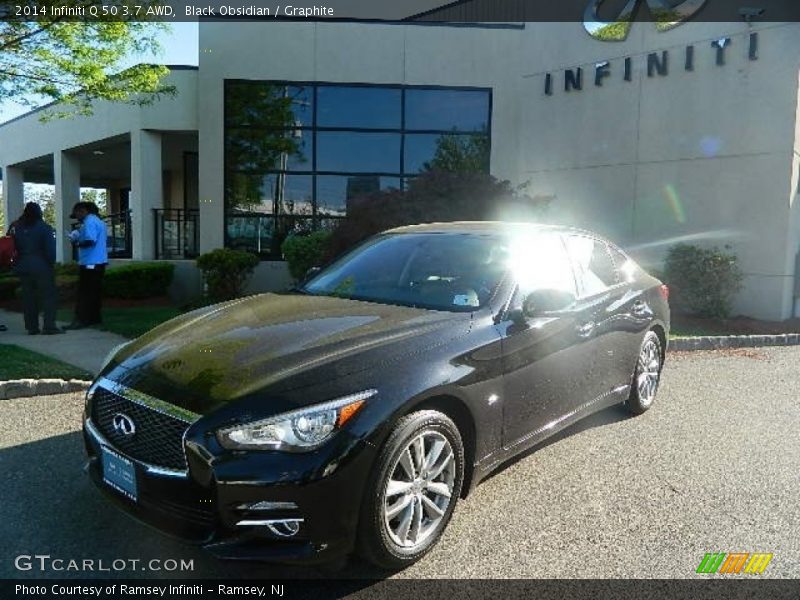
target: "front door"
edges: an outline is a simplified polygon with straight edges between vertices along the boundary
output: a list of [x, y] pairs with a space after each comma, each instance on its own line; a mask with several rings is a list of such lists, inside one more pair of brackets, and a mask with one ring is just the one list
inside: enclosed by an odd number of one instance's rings
[[[504, 447], [509, 448], [544, 435], [578, 405], [588, 400], [588, 379], [592, 362], [591, 335], [585, 327], [591, 307], [576, 301], [569, 306], [528, 319], [506, 320], [498, 325], [502, 335], [504, 383]], [[572, 266], [561, 235], [549, 232], [533, 234], [532, 239], [513, 242], [511, 252], [511, 269], [518, 286], [510, 305], [511, 310], [521, 307], [524, 299], [532, 292], [551, 290], [577, 296], [577, 288]]]

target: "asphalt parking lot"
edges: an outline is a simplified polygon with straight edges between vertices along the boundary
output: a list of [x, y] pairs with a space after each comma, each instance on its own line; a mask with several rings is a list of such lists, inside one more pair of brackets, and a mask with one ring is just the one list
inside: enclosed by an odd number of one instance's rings
[[[611, 408], [568, 430], [554, 440], [500, 470], [459, 505], [448, 530], [436, 549], [418, 564], [392, 577], [428, 578], [691, 578], [706, 552], [769, 552], [775, 555], [762, 577], [800, 578], [800, 444], [796, 441], [800, 427], [800, 348], [771, 348], [759, 350], [670, 354], [657, 403], [643, 417], [629, 418], [622, 409]], [[199, 549], [182, 545], [129, 519], [105, 502], [82, 473], [83, 453], [79, 430], [82, 396], [68, 395], [0, 401], [0, 543], [3, 547], [0, 577], [84, 577], [92, 573], [18, 571], [13, 558], [22, 554], [45, 554], [64, 559], [191, 559], [195, 570], [185, 573], [123, 571], [104, 575], [128, 577], [322, 577], [328, 575], [315, 569], [217, 561]], [[386, 576], [353, 561], [338, 576], [358, 578]]]

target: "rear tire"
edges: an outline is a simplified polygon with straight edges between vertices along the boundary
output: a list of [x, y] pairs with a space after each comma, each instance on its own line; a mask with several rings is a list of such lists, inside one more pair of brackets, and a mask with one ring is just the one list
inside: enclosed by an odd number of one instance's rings
[[631, 386], [631, 392], [626, 404], [630, 412], [635, 415], [639, 415], [647, 411], [652, 405], [658, 390], [660, 379], [661, 369], [663, 365], [663, 350], [660, 338], [654, 331], [650, 330], [646, 334], [642, 342], [635, 369]]
[[447, 526], [461, 491], [464, 473], [464, 449], [459, 430], [449, 417], [435, 410], [423, 410], [403, 417], [397, 424], [381, 450], [376, 467], [367, 487], [363, 514], [359, 523], [358, 544], [359, 553], [364, 559], [381, 568], [395, 570], [411, 565], [427, 553], [436, 543]]

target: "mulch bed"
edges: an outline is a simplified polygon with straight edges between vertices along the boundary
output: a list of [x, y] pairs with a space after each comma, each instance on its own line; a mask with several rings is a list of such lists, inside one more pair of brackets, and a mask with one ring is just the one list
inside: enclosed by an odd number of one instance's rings
[[712, 319], [673, 314], [671, 320], [671, 325], [674, 330], [685, 331], [702, 331], [706, 335], [764, 335], [794, 333], [800, 333], [800, 318], [795, 318], [782, 321], [769, 321], [759, 320], [747, 317], [735, 317], [727, 319]]

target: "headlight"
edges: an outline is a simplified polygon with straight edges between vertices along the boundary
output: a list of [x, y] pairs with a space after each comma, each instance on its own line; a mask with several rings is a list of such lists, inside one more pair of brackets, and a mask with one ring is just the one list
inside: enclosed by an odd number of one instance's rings
[[265, 449], [293, 451], [307, 451], [317, 447], [326, 441], [352, 417], [363, 405], [366, 400], [376, 394], [377, 390], [367, 390], [328, 402], [286, 413], [258, 421], [219, 430], [216, 435], [222, 446], [229, 449]]
[[100, 371], [101, 372], [105, 369], [116, 354], [120, 351], [126, 346], [132, 342], [128, 341], [120, 344], [115, 347], [106, 355], [101, 364]]

